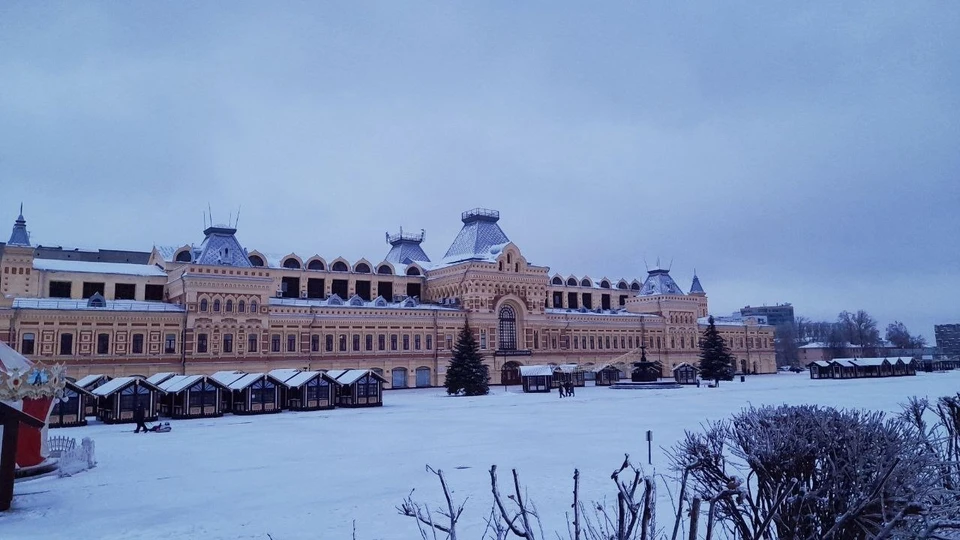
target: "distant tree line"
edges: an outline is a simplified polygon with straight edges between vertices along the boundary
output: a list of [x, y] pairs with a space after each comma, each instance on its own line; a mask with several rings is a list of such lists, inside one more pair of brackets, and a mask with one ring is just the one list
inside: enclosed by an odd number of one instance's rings
[[790, 366], [799, 364], [799, 347], [811, 343], [822, 343], [828, 348], [830, 357], [842, 357], [848, 355], [850, 347], [858, 349], [858, 356], [870, 357], [879, 355], [879, 350], [884, 344], [884, 340], [894, 347], [900, 349], [921, 349], [926, 346], [926, 339], [919, 334], [913, 335], [902, 322], [896, 321], [888, 325], [882, 340], [879, 322], [863, 309], [855, 312], [842, 311], [835, 321], [815, 321], [802, 316], [796, 316], [794, 324], [777, 325], [775, 344], [777, 361], [779, 366]]

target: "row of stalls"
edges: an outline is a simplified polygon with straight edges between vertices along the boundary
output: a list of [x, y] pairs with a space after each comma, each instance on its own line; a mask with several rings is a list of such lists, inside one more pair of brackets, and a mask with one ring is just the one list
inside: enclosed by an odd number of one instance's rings
[[808, 365], [811, 379], [841, 379], [864, 378], [908, 376], [917, 375], [917, 361], [909, 357], [894, 357], [892, 358], [841, 358], [828, 361], [815, 361]]
[[[576, 364], [549, 364], [544, 365], [518, 366], [523, 391], [529, 393], [546, 393], [566, 383], [572, 383], [574, 387], [584, 387], [588, 378], [593, 378], [595, 386], [610, 386], [618, 383], [624, 375], [622, 364], [605, 364], [592, 367], [589, 373], [592, 377], [587, 376], [588, 372]], [[639, 362], [633, 364], [631, 371], [631, 379], [637, 381], [659, 381], [662, 366], [656, 362]], [[682, 363], [673, 368], [673, 376], [677, 383], [687, 385], [697, 385], [699, 369], [688, 363]]]
[[337, 407], [369, 407], [382, 405], [382, 386], [387, 380], [372, 370], [344, 370], [322, 371], [279, 369], [264, 373], [248, 373], [237, 371], [223, 371], [208, 375], [180, 375], [172, 373], [158, 373], [148, 378], [136, 377], [111, 378], [103, 375], [91, 375], [76, 381], [67, 381], [63, 399], [56, 403], [50, 416], [49, 427], [69, 427], [86, 425], [88, 416], [95, 416], [104, 423], [132, 422], [137, 408], [143, 406], [145, 421], [156, 421], [161, 416], [179, 419], [218, 417], [225, 413], [240, 414], [259, 414], [276, 413], [286, 410], [306, 411], [330, 409]]

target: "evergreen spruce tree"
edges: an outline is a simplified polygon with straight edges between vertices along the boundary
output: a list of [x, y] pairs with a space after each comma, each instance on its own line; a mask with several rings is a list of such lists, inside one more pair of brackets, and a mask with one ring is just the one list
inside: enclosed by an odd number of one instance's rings
[[445, 379], [445, 386], [449, 395], [456, 395], [462, 393], [468, 396], [485, 395], [489, 393], [489, 375], [487, 366], [483, 364], [478, 345], [467, 323], [465, 324], [458, 337], [447, 371]]
[[708, 328], [704, 332], [699, 344], [700, 350], [699, 359], [700, 377], [705, 380], [713, 380], [718, 384], [721, 379], [729, 379], [734, 373], [734, 360], [724, 340], [717, 330], [715, 325], [714, 318], [710, 315]]

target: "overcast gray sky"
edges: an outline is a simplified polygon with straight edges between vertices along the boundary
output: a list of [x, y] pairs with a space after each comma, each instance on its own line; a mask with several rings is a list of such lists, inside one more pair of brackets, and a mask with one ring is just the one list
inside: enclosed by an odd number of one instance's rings
[[217, 222], [242, 205], [239, 238], [250, 250], [380, 260], [387, 253], [384, 231], [427, 229], [426, 252], [438, 260], [459, 229], [460, 211], [480, 205], [501, 210], [501, 226], [531, 262], [577, 276], [643, 278], [645, 261], [673, 261], [673, 276], [686, 290], [695, 267], [718, 315], [751, 305], [793, 302], [799, 315], [833, 320], [840, 310], [867, 309], [884, 325], [896, 318], [932, 340], [934, 323], [960, 322], [960, 2], [869, 1], [820, 3], [702, 2], [565, 3], [265, 2], [0, 3], [0, 223], [12, 224], [22, 200], [34, 244], [136, 249], [202, 241], [202, 212], [210, 202]]

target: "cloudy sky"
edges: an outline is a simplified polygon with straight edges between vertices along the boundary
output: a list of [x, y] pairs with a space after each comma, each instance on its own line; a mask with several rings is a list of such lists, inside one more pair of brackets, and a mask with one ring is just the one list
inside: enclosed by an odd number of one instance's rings
[[460, 211], [478, 206], [500, 209], [501, 225], [530, 261], [566, 274], [638, 278], [659, 257], [685, 289], [697, 270], [716, 313], [726, 314], [742, 306], [793, 302], [799, 315], [832, 320], [840, 310], [866, 309], [885, 325], [896, 318], [933, 340], [933, 324], [960, 320], [960, 3], [875, 1], [838, 3], [674, 2], [475, 2], [462, 4], [399, 2], [64, 3], [4, 2], [0, 5], [0, 222], [12, 223], [22, 200], [34, 244], [135, 249], [202, 241], [203, 212], [209, 203], [218, 222], [242, 208], [238, 233], [245, 246], [270, 252], [380, 259], [387, 253], [384, 231], [427, 229], [427, 254], [439, 259], [458, 231]]

